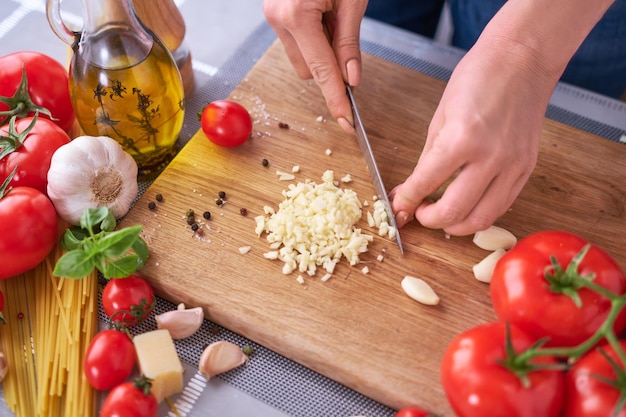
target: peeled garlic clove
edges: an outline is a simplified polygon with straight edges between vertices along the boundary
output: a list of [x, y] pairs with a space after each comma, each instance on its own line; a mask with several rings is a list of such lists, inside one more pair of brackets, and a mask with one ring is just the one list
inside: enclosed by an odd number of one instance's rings
[[198, 330], [202, 324], [204, 319], [204, 310], [200, 307], [195, 307], [197, 308], [185, 309], [176, 308], [178, 309], [170, 311], [154, 316], [158, 327], [156, 328], [168, 330], [173, 340], [174, 339], [182, 339], [190, 336]]
[[482, 249], [492, 251], [499, 249], [503, 249], [507, 250], [513, 247], [517, 242], [517, 238], [509, 231], [500, 227], [492, 225], [486, 230], [476, 232], [473, 238], [473, 242]]
[[5, 356], [3, 352], [0, 352], [0, 382], [2, 382], [6, 375], [8, 370], [8, 364]]
[[208, 379], [216, 375], [233, 369], [246, 363], [250, 359], [240, 347], [233, 343], [226, 341], [219, 341], [213, 343], [206, 347], [201, 356], [199, 362], [199, 371]]
[[477, 280], [486, 283], [490, 283], [493, 273], [495, 267], [497, 263], [507, 251], [501, 248], [496, 250], [490, 254], [477, 264], [474, 265], [472, 269], [475, 277]]
[[423, 304], [430, 305], [435, 305], [439, 303], [439, 297], [427, 283], [421, 279], [410, 276], [405, 276], [401, 283], [403, 289], [408, 296], [417, 301]]

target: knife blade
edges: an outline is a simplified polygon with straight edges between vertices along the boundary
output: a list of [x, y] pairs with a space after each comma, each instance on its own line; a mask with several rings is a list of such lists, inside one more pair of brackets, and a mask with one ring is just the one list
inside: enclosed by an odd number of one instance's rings
[[[401, 253], [404, 254], [404, 251], [399, 231], [396, 225], [389, 199], [368, 138], [361, 118], [351, 86], [346, 82], [346, 90], [351, 106], [354, 122], [354, 126], [358, 142], [367, 165], [378, 199], [383, 202], [384, 207], [387, 214], [389, 226], [395, 230], [395, 235], [397, 243]], [[323, 31], [327, 39], [332, 47], [335, 25], [334, 13], [330, 10], [322, 14], [322, 23]]]
[[401, 253], [404, 254], [404, 251], [399, 231], [396, 225], [388, 196], [369, 141], [365, 129], [363, 122], [357, 107], [355, 98], [350, 85], [346, 85], [346, 89], [351, 105], [353, 116], [356, 135], [359, 145], [366, 162], [367, 167], [371, 177], [378, 199], [383, 202], [388, 218], [389, 226], [395, 229], [395, 235], [397, 243]]

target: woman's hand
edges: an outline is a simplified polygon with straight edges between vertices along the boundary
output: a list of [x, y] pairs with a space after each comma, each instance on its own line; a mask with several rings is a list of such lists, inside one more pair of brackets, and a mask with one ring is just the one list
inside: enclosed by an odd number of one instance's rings
[[[351, 108], [345, 90], [345, 83], [355, 86], [359, 85], [361, 76], [360, 26], [367, 4], [367, 0], [265, 0], [263, 5], [266, 18], [280, 39], [291, 62], [300, 77], [306, 79], [312, 77], [318, 85], [325, 99], [330, 112], [346, 132], [354, 132]], [[333, 27], [333, 37], [331, 43], [327, 37], [323, 23], [324, 13], [330, 20]]]
[[[535, 166], [546, 106], [555, 84], [545, 82], [540, 68], [532, 66], [533, 59], [527, 57], [526, 51], [516, 54], [515, 48], [503, 49], [504, 45], [476, 45], [461, 61], [453, 73], [430, 124], [424, 149], [412, 174], [392, 191], [392, 205], [398, 226], [403, 227], [413, 216], [425, 227], [443, 229], [451, 235], [467, 235], [486, 228], [507, 211], [522, 189]], [[445, 186], [445, 190], [436, 202], [428, 197]]]

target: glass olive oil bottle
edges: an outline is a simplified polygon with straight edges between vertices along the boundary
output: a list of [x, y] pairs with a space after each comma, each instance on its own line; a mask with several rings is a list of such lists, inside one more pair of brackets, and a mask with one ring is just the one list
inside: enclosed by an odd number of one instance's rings
[[82, 32], [75, 33], [66, 28], [60, 18], [59, 10], [49, 6], [60, 0], [48, 0], [48, 18], [56, 33], [70, 44], [74, 53], [70, 65], [70, 91], [77, 119], [83, 132], [92, 136], [109, 136], [117, 140], [125, 150], [136, 160], [141, 174], [146, 175], [158, 172], [174, 155], [176, 142], [183, 124], [184, 114], [184, 92], [180, 73], [169, 51], [159, 39], [137, 19], [130, 0], [83, 0], [84, 22]]

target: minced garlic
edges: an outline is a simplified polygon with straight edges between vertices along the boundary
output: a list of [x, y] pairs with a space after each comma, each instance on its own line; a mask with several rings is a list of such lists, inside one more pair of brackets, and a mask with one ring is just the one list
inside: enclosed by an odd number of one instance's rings
[[361, 233], [361, 229], [353, 227], [362, 216], [361, 204], [355, 192], [351, 190], [338, 188], [334, 183], [334, 172], [329, 170], [323, 174], [321, 185], [308, 180], [295, 184], [290, 184], [287, 190], [283, 190], [284, 201], [280, 203], [277, 211], [270, 207], [264, 207], [264, 215], [256, 216], [256, 232], [260, 237], [264, 232], [272, 250], [263, 255], [270, 259], [278, 259], [284, 262], [282, 272], [287, 275], [296, 270], [314, 276], [318, 266], [331, 275], [336, 265], [344, 256], [352, 266], [360, 262], [359, 255], [367, 251], [368, 243], [373, 240], [373, 236]]

